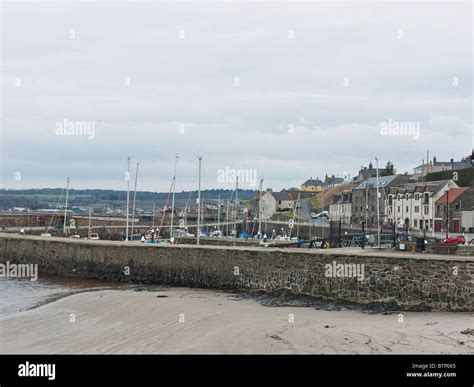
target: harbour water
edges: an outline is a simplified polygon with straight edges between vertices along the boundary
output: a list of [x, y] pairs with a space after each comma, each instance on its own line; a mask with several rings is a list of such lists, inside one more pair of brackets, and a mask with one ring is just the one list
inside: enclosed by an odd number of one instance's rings
[[27, 278], [0, 278], [0, 317], [29, 309], [42, 304], [72, 293], [102, 288], [119, 287], [123, 285], [114, 283], [110, 283], [89, 279], [54, 276], [41, 273], [37, 281], [32, 281]]

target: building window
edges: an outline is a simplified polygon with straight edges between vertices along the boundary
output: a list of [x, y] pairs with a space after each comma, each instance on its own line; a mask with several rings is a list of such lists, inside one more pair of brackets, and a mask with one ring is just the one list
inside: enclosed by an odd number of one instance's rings
[[414, 227], [416, 228], [418, 226], [417, 223], [417, 219], [415, 219], [414, 222]]
[[415, 200], [419, 200], [419, 194], [415, 194]]
[[417, 213], [419, 213], [419, 206], [415, 206], [414, 208], [414, 212]]
[[424, 195], [424, 200], [423, 204], [429, 204], [429, 195], [430, 194], [426, 193]]
[[425, 206], [424, 209], [424, 215], [428, 215], [429, 213], [429, 206]]
[[398, 206], [397, 209], [398, 213], [400, 213], [400, 206]]
[[408, 214], [409, 210], [409, 207], [407, 205], [406, 207], [406, 211]]

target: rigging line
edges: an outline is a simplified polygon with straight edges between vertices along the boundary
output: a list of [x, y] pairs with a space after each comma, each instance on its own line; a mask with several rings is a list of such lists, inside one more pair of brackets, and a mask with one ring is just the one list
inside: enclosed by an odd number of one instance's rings
[[[191, 195], [192, 192], [190, 190], [186, 204], [184, 209], [183, 218], [183, 223], [182, 223], [187, 237], [188, 230], [187, 219], [187, 215], [188, 207]], [[179, 239], [179, 232], [178, 235], [176, 238], [176, 243], [178, 243]]]
[[158, 228], [157, 239], [159, 238], [161, 231], [162, 226], [167, 213], [168, 204], [170, 199], [171, 195], [174, 185], [174, 180], [171, 185], [165, 205], [163, 211], [163, 215], [160, 223], [160, 227]]
[[64, 188], [62, 188], [60, 196], [56, 205], [55, 212], [54, 212], [52, 217], [51, 218], [48, 226], [47, 228], [48, 230], [50, 226], [51, 227], [52, 222], [54, 219], [56, 215], [59, 205], [60, 202], [62, 198], [64, 192]]

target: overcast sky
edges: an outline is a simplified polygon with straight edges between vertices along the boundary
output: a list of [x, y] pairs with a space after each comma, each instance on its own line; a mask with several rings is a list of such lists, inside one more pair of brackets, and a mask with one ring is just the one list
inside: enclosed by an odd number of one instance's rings
[[[218, 181], [218, 170], [228, 168], [256, 170], [258, 178], [276, 190], [298, 185], [308, 178], [348, 172], [353, 176], [377, 155], [382, 165], [390, 158], [399, 172], [410, 171], [425, 159], [427, 150], [439, 160], [459, 159], [472, 151], [472, 6], [471, 2], [401, 3], [253, 3], [190, 3], [39, 2], [35, 3], [2, 3], [2, 134], [1, 163], [3, 188], [62, 187], [70, 175], [72, 188], [100, 188], [123, 189], [127, 155], [133, 155], [132, 168], [140, 161], [139, 190], [168, 191], [172, 179], [175, 152], [179, 154], [177, 191], [197, 188], [198, 154], [203, 156], [203, 188], [231, 187]], [[419, 123], [420, 136], [381, 135], [381, 123]], [[94, 123], [94, 135], [58, 135], [58, 127], [66, 123]]]

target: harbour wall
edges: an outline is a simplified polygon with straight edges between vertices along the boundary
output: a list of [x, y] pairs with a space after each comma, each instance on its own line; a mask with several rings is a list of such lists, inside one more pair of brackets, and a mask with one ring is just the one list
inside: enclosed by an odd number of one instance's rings
[[[0, 262], [38, 264], [40, 272], [63, 275], [127, 282], [246, 291], [263, 291], [315, 297], [321, 299], [374, 306], [381, 305], [391, 305], [397, 310], [419, 310], [474, 311], [474, 257], [449, 256], [338, 249], [327, 250], [311, 249], [283, 249], [247, 247], [173, 245], [152, 245], [105, 241], [95, 241], [0, 234]], [[335, 265], [345, 265], [363, 270], [363, 279], [345, 274], [350, 274], [345, 268], [341, 275], [327, 271]]]

